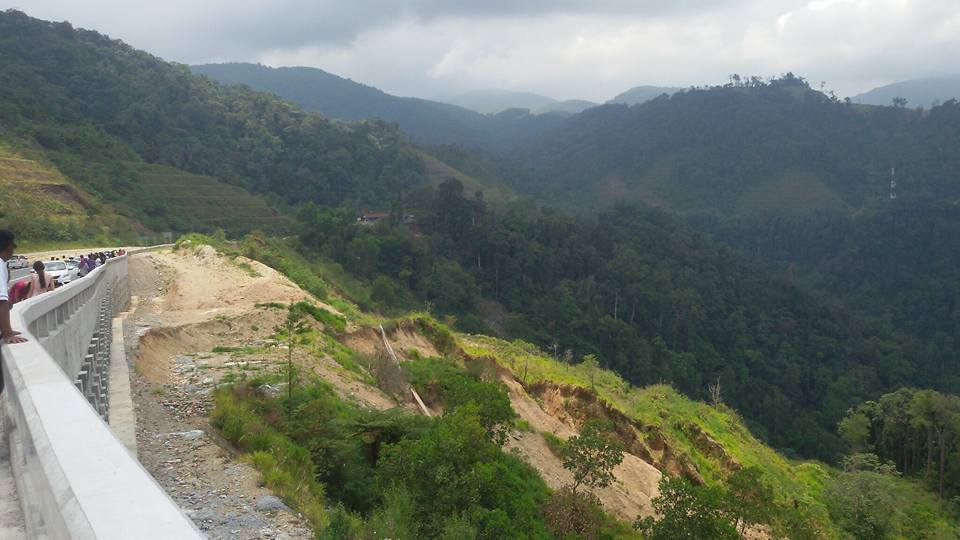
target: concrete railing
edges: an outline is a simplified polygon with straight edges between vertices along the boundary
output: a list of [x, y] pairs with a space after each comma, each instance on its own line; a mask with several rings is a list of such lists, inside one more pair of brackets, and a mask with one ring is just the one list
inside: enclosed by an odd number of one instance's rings
[[28, 537], [58, 539], [180, 539], [203, 538], [199, 531], [110, 430], [88, 399], [75, 383], [82, 378], [91, 345], [106, 309], [111, 315], [124, 307], [129, 299], [127, 257], [117, 257], [82, 278], [51, 292], [17, 304], [11, 312], [13, 327], [22, 331], [29, 342], [0, 347], [5, 388], [2, 395], [3, 419], [11, 450], [10, 458], [24, 514]]

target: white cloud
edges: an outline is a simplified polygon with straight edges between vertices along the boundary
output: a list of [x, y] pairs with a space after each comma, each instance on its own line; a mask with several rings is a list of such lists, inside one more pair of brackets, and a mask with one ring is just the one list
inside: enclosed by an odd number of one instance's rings
[[960, 3], [956, 0], [696, 0], [653, 1], [491, 0], [485, 2], [437, 0], [373, 0], [296, 2], [292, 0], [175, 0], [137, 5], [117, 0], [21, 0], [19, 7], [35, 17], [72, 21], [75, 25], [99, 30], [166, 58], [187, 63], [221, 60], [261, 61], [271, 65], [311, 65], [404, 95], [434, 96], [476, 88], [498, 87], [539, 92], [557, 97], [603, 100], [635, 84], [682, 85], [720, 83], [731, 73], [771, 76], [791, 70], [813, 81], [825, 81], [841, 94], [853, 94], [883, 82], [955, 71], [954, 51], [960, 49]]

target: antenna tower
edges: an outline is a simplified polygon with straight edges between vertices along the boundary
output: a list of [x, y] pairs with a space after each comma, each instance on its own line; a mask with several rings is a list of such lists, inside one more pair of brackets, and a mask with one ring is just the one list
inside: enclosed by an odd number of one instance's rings
[[896, 189], [895, 166], [891, 166], [890, 175], [890, 189], [889, 197], [892, 201], [897, 198]]

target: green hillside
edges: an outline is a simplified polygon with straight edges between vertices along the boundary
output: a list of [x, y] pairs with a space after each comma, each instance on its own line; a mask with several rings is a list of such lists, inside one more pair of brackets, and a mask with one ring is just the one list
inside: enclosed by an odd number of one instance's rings
[[[772, 488], [779, 506], [770, 523], [778, 533], [790, 538], [847, 538], [838, 519], [830, 515], [828, 488], [844, 480], [844, 472], [819, 462], [791, 460], [762, 443], [750, 431], [736, 412], [721, 403], [715, 406], [690, 400], [666, 384], [635, 388], [614, 373], [604, 370], [592, 371], [585, 365], [570, 366], [556, 361], [528, 343], [505, 341], [480, 335], [458, 335], [457, 340], [465, 353], [476, 358], [491, 358], [525, 382], [526, 390], [534, 395], [544, 386], [558, 386], [564, 390], [564, 408], [580, 423], [601, 412], [604, 419], [616, 419], [619, 436], [636, 443], [627, 447], [639, 452], [665, 472], [721, 486], [738, 470], [755, 467], [762, 471], [762, 479]], [[891, 478], [891, 496], [897, 501], [888, 538], [951, 538], [960, 533], [960, 524], [942, 509], [935, 495], [914, 479]], [[672, 454], [672, 462], [689, 463], [689, 468], [677, 471], [662, 456]], [[603, 406], [596, 406], [594, 394]]]
[[131, 241], [146, 230], [132, 220], [117, 214], [114, 209], [102, 203], [59, 171], [45, 156], [44, 151], [0, 138], [0, 219], [20, 237], [19, 244], [29, 249], [44, 247], [49, 244], [64, 245], [79, 241], [96, 239], [105, 244], [113, 242]]
[[135, 164], [134, 171], [139, 193], [145, 202], [144, 212], [157, 228], [164, 224], [172, 230], [211, 231], [219, 228], [237, 233], [259, 230], [266, 232], [278, 232], [289, 228], [290, 220], [261, 198], [240, 187], [227, 184], [212, 177], [187, 173], [171, 167], [159, 165]]
[[562, 116], [553, 114], [485, 114], [460, 106], [417, 98], [393, 96], [380, 90], [315, 68], [301, 67], [287, 67], [273, 68], [257, 64], [228, 63], [191, 66], [193, 71], [225, 84], [243, 84], [260, 91], [270, 92], [299, 105], [306, 110], [320, 113], [327, 117], [350, 121], [378, 118], [390, 122], [394, 122], [417, 142], [427, 144], [460, 144], [489, 151], [504, 152], [535, 139], [538, 135], [562, 123]]
[[[720, 87], [687, 90], [635, 106], [609, 105], [588, 110], [513, 155], [519, 173], [510, 178], [514, 188], [566, 204], [605, 204], [611, 200], [603, 195], [608, 178], [618, 178], [623, 196], [633, 196], [684, 214], [747, 215], [778, 212], [782, 206], [793, 210], [859, 208], [887, 199], [891, 165], [896, 167], [900, 182], [899, 201], [922, 202], [960, 198], [960, 186], [954, 181], [960, 171], [960, 135], [957, 119], [960, 115], [960, 103], [950, 101], [926, 111], [892, 107], [861, 107], [812, 90], [803, 79], [789, 75], [769, 82], [758, 80]], [[786, 195], [787, 200], [769, 204]]]
[[120, 162], [141, 161], [171, 166], [193, 174], [210, 176], [263, 193], [273, 193], [290, 203], [381, 205], [391, 201], [396, 192], [424, 182], [423, 168], [417, 152], [395, 126], [374, 120], [348, 125], [310, 113], [270, 95], [237, 86], [222, 85], [190, 72], [185, 66], [169, 63], [92, 31], [73, 29], [69, 23], [49, 23], [12, 10], [0, 13], [0, 125], [18, 137], [38, 142], [45, 150], [59, 154], [53, 161], [70, 176], [83, 177], [97, 195], [108, 198], [127, 191], [135, 181]]
[[[414, 417], [409, 411], [403, 414], [357, 413], [348, 400], [338, 400], [327, 386], [311, 387], [308, 379], [298, 385], [300, 418], [285, 418], [284, 394], [271, 398], [257, 386], [284, 374], [260, 376], [219, 392], [216, 422], [243, 450], [261, 454], [254, 463], [282, 489], [296, 487], [295, 481], [282, 482], [284, 469], [303, 470], [303, 459], [285, 459], [310, 446], [314, 456], [342, 455], [346, 465], [331, 472], [322, 467], [324, 458], [315, 457], [319, 481], [310, 488], [328, 499], [327, 510], [316, 507], [317, 498], [291, 495], [292, 501], [306, 504], [320, 533], [342, 521], [344, 509], [355, 513], [351, 526], [337, 525], [347, 538], [363, 538], [363, 530], [380, 526], [380, 509], [395, 504], [381, 493], [382, 483], [357, 484], [352, 479], [392, 473], [387, 461], [363, 461], [346, 456], [369, 455], [368, 445], [378, 446], [386, 433], [393, 438], [384, 446], [419, 437], [417, 429], [454, 419], [465, 430], [471, 425], [460, 407], [470, 395], [482, 412], [505, 398], [508, 384], [512, 411], [518, 415], [506, 439], [537, 442], [503, 451], [530, 464], [545, 479], [550, 470], [547, 459], [527, 451], [544, 444], [562, 455], [564, 440], [551, 431], [540, 432], [543, 417], [550, 417], [570, 429], [581, 430], [590, 422], [606, 422], [609, 436], [620, 442], [626, 453], [655, 467], [668, 477], [683, 479], [699, 490], [712, 489], [731, 494], [743, 471], [755, 471], [759, 482], [770, 489], [772, 500], [759, 521], [764, 537], [799, 539], [857, 538], [857, 527], [875, 523], [883, 538], [954, 538], [959, 531], [952, 504], [941, 502], [919, 479], [787, 458], [756, 438], [738, 412], [726, 404], [722, 389], [713, 404], [692, 400], [666, 384], [636, 387], [617, 374], [585, 361], [558, 361], [533, 344], [453, 331], [421, 312], [390, 319], [358, 310], [332, 291], [326, 298], [346, 314], [347, 329], [331, 352], [355, 380], [389, 390], [398, 380], [380, 369], [367, 347], [378, 347], [381, 325], [403, 359], [402, 369], [434, 410], [439, 410], [440, 420]], [[221, 245], [221, 249], [257, 257], [294, 277], [310, 272], [310, 264], [282, 242], [251, 236], [238, 245]], [[848, 490], [864, 481], [876, 481], [858, 504], [864, 522], [850, 521], [844, 506]], [[438, 530], [429, 528], [435, 507], [430, 503], [424, 512], [403, 527], [426, 527], [424, 537], [436, 537]], [[322, 355], [329, 345], [312, 345], [316, 333], [301, 332], [303, 349]], [[454, 456], [433, 453], [431, 459], [409, 467], [443, 467]], [[635, 538], [622, 529], [616, 532], [608, 528], [597, 538]], [[514, 495], [543, 487], [539, 480], [530, 478], [526, 488], [514, 488]], [[642, 498], [636, 486], [621, 486], [619, 492]], [[512, 504], [512, 499], [482, 499], [481, 504]], [[260, 434], [255, 438], [244, 438], [242, 424]], [[316, 430], [294, 429], [301, 422], [323, 427]], [[406, 490], [417, 490], [423, 485], [407, 478]], [[443, 519], [451, 519], [459, 511], [451, 508]], [[352, 498], [363, 485], [364, 499]], [[459, 437], [459, 431], [451, 428], [446, 437]], [[213, 240], [194, 237], [190, 245]], [[466, 519], [484, 523], [471, 513]], [[511, 524], [509, 530], [530, 525]], [[486, 491], [485, 479], [476, 484]], [[322, 288], [333, 291], [333, 282]], [[452, 477], [439, 482], [457, 482]], [[427, 354], [443, 358], [426, 359]]]

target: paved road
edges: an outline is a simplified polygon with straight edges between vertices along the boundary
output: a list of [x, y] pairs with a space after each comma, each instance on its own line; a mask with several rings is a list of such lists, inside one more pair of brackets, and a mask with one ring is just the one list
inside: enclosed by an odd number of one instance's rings
[[13, 281], [17, 280], [23, 277], [29, 276], [31, 270], [28, 267], [23, 269], [18, 269], [10, 270], [9, 275], [10, 273], [10, 280]]

